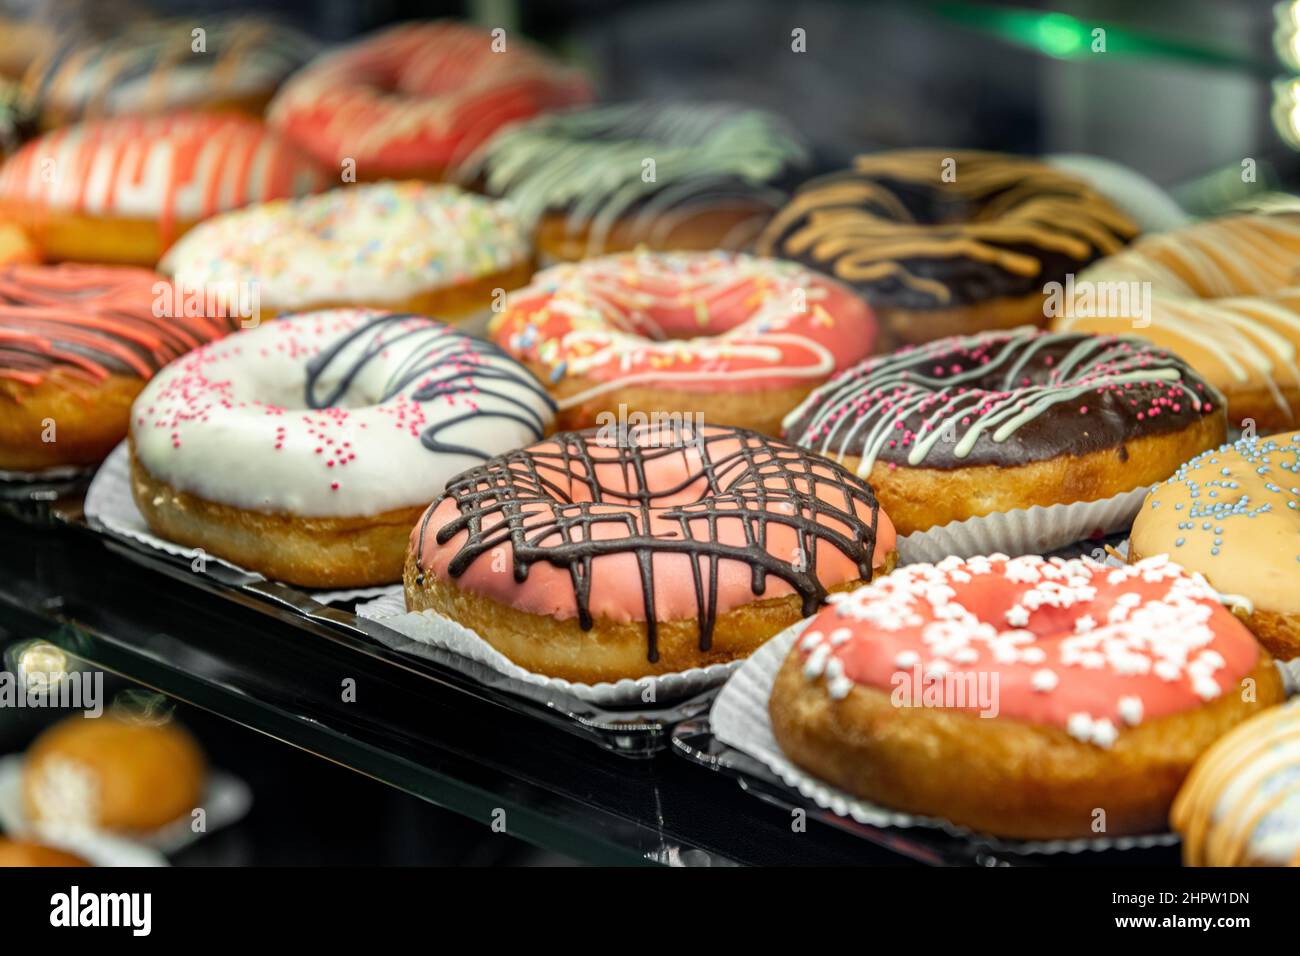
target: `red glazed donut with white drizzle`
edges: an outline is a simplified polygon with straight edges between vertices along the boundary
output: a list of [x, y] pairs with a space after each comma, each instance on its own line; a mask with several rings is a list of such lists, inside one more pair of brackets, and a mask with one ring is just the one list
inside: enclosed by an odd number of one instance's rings
[[993, 555], [906, 566], [850, 594], [836, 595], [799, 638], [775, 681], [769, 708], [777, 741], [795, 764], [861, 798], [1002, 837], [1042, 839], [1162, 832], [1173, 798], [1197, 757], [1226, 731], [1285, 696], [1276, 666], [1206, 582], [1162, 557], [1115, 569], [1090, 560]]
[[637, 251], [555, 266], [535, 276], [531, 285], [512, 294], [491, 327], [494, 340], [551, 385], [562, 428], [585, 428], [635, 414], [676, 413], [775, 435], [783, 416], [817, 385], [866, 356], [874, 344], [877, 326], [869, 306], [846, 286], [794, 263], [727, 252], [661, 252]]
[[783, 437], [836, 460], [868, 479], [902, 535], [978, 516], [1024, 508], [1099, 500], [1165, 479], [1187, 458], [1221, 443], [1227, 429], [1222, 396], [1176, 356], [1140, 339], [1022, 329], [948, 338], [867, 360], [818, 388], [783, 423]]

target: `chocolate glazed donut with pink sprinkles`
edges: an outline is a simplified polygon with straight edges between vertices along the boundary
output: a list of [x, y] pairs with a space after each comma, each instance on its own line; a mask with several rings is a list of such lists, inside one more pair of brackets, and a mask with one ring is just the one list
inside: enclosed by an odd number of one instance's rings
[[1179, 358], [1136, 338], [1020, 330], [948, 338], [865, 361], [816, 389], [783, 423], [784, 438], [841, 462], [871, 482], [902, 535], [994, 512], [1103, 499], [1165, 478], [1186, 458], [1221, 442], [1227, 431], [1223, 397]]

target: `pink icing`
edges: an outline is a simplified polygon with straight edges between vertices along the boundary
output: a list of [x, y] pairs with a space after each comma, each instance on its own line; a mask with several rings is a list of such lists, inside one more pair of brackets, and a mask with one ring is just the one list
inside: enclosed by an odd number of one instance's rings
[[[455, 580], [460, 587], [533, 614], [569, 619], [579, 615], [568, 566], [539, 561], [530, 565], [524, 582], [514, 580], [512, 549], [508, 541], [472, 561], [462, 574], [453, 577], [447, 567], [467, 541], [468, 531], [461, 530], [443, 544], [437, 544], [437, 532], [460, 514], [458, 502], [450, 495], [433, 504], [411, 536], [422, 570], [444, 580]], [[682, 522], [662, 516], [666, 510], [700, 501], [709, 489], [700, 471], [701, 453], [689, 443], [676, 452], [645, 461], [645, 488], [657, 491], [645, 526], [656, 536], [681, 537]], [[645, 603], [637, 557], [630, 550], [594, 557], [589, 609], [594, 617], [624, 622], [645, 620]], [[656, 620], [690, 619], [698, 613], [692, 563], [697, 560], [705, 587], [709, 585], [709, 563], [703, 556], [657, 552], [652, 557]], [[793, 588], [774, 574], [767, 575], [762, 595], [752, 590], [753, 562], [724, 557], [718, 561], [717, 610], [720, 614], [759, 599], [793, 594]], [[619, 448], [592, 446], [596, 475], [607, 503], [592, 506], [598, 514], [629, 513], [642, 520], [638, 504], [618, 500], [619, 493], [633, 492], [639, 487], [636, 476], [619, 461]], [[831, 542], [818, 540], [814, 559], [818, 579], [826, 589], [859, 578], [858, 564]], [[593, 500], [587, 484], [573, 477], [587, 475], [585, 463], [570, 459], [571, 472], [545, 462], [538, 465], [539, 476], [552, 484], [555, 497], [581, 503]], [[817, 498], [836, 508], [845, 507], [845, 497], [831, 480], [855, 480], [832, 464], [789, 448], [789, 453], [807, 463]], [[753, 512], [724, 501], [718, 507], [725, 513], [715, 518], [716, 540], [724, 546], [746, 547], [744, 513], [752, 520]], [[766, 552], [780, 562], [796, 561], [800, 542], [796, 530], [777, 523], [767, 523]], [[895, 545], [895, 529], [882, 510], [878, 513], [872, 565], [879, 568]], [[728, 436], [709, 438], [709, 457], [716, 462], [741, 449], [740, 439]], [[611, 541], [627, 534], [623, 522], [591, 524], [592, 538]], [[551, 515], [550, 504], [525, 505], [529, 526], [544, 523]], [[687, 522], [691, 538], [708, 540], [710, 522], [703, 517]], [[818, 514], [819, 523], [845, 533], [848, 527], [831, 515]], [[529, 449], [558, 454], [560, 443], [554, 438]], [[534, 542], [542, 546], [558, 544], [561, 532], [554, 531]], [[870, 508], [855, 500], [853, 509], [863, 521], [871, 521]], [[496, 514], [485, 517], [482, 532], [488, 533], [503, 520]], [[787, 486], [775, 473], [764, 485], [780, 492]], [[811, 482], [804, 478], [798, 482], [805, 491]], [[718, 476], [725, 487], [728, 474]]]
[[1162, 556], [1117, 569], [1086, 559], [992, 556], [907, 566], [850, 594], [831, 596], [832, 604], [813, 620], [797, 644], [810, 679], [824, 678], [832, 698], [844, 697], [856, 684], [893, 691], [911, 680], [955, 682], [955, 676], [996, 675], [996, 715], [1065, 728], [1075, 737], [1108, 747], [1125, 725], [1191, 710], [1235, 689], [1259, 662], [1259, 649], [1249, 631], [1227, 610], [1201, 576], [1188, 574]]

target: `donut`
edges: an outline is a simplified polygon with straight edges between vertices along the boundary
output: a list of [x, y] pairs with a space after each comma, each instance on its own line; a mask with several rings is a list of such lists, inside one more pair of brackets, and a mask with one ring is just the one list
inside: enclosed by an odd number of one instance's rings
[[213, 554], [268, 577], [308, 587], [360, 587], [400, 581], [409, 530], [449, 477], [495, 454], [542, 437], [554, 410], [541, 385], [524, 369], [493, 346], [421, 316], [365, 310], [328, 310], [278, 319], [191, 352], [159, 373], [134, 403], [131, 425], [131, 479], [134, 498], [149, 527], [163, 538]]
[[1148, 494], [1131, 530], [1129, 559], [1166, 554], [1188, 569], [1203, 574], [1214, 587], [1240, 601], [1245, 623], [1273, 656], [1284, 661], [1300, 657], [1300, 431], [1268, 438], [1246, 438], [1193, 457]]
[[200, 805], [207, 774], [203, 753], [191, 735], [175, 721], [156, 721], [112, 710], [93, 720], [77, 715], [63, 719], [43, 732], [27, 750], [22, 773], [23, 802], [28, 819], [38, 823], [86, 827], [141, 836], [187, 816]]
[[178, 113], [160, 117], [125, 117], [89, 122], [51, 132], [25, 145], [0, 168], [0, 213], [26, 226], [49, 259], [153, 266], [173, 241], [197, 222], [219, 212], [258, 202], [316, 191], [327, 185], [326, 176], [310, 157], [279, 139], [256, 120], [232, 114]]
[[1291, 704], [1260, 713], [1223, 736], [1199, 758], [1177, 796], [1170, 814], [1170, 825], [1182, 836], [1183, 864], [1189, 866], [1300, 866], [1300, 707]]
[[782, 119], [765, 111], [723, 103], [666, 103], [634, 102], [553, 113], [501, 132], [467, 166], [461, 175], [478, 178], [488, 193], [509, 198], [529, 221], [538, 223], [538, 248], [551, 259], [572, 260], [641, 247], [663, 250], [741, 249], [747, 247], [787, 197], [784, 181], [809, 161], [808, 147]]
[[549, 110], [590, 101], [593, 92], [585, 78], [517, 37], [447, 20], [401, 24], [373, 34], [319, 58], [289, 79], [268, 109], [268, 122], [335, 169], [351, 161], [357, 177], [363, 180], [410, 177], [441, 181], [499, 128]]
[[25, 231], [16, 223], [0, 220], [0, 267], [16, 264], [36, 264], [41, 260], [39, 251]]
[[[231, 110], [259, 117], [282, 80], [319, 52], [318, 43], [286, 24], [263, 16], [218, 14], [209, 16], [169, 19], [138, 25], [111, 37], [88, 41], [82, 36], [68, 36], [32, 63], [23, 77], [24, 95], [39, 107], [43, 127], [52, 128], [84, 120], [130, 114], [157, 114], [182, 109]], [[196, 50], [195, 29], [202, 29], [202, 50]]]
[[776, 676], [769, 707], [775, 739], [787, 757], [801, 768], [859, 798], [999, 837], [1046, 839], [1161, 833], [1176, 793], [1197, 757], [1230, 728], [1285, 697], [1277, 668], [1206, 583], [1160, 556], [1118, 570], [1090, 560], [995, 555], [905, 566], [865, 588], [831, 597], [832, 605], [810, 621]]
[[19, 867], [87, 867], [92, 865], [82, 858], [66, 851], [27, 840], [18, 840], [0, 836], [0, 868]]
[[868, 359], [815, 390], [782, 424], [785, 439], [831, 457], [870, 481], [902, 535], [995, 512], [1103, 499], [1165, 478], [1193, 454], [1221, 443], [1227, 435], [1222, 397], [1179, 359], [1139, 339], [1022, 329], [946, 339]]
[[815, 611], [831, 591], [851, 587], [893, 568], [894, 529], [867, 484], [830, 462], [748, 430], [721, 427], [683, 428], [657, 423], [612, 438], [589, 431], [560, 433], [545, 441], [497, 457], [452, 479], [413, 529], [403, 577], [408, 611], [434, 610], [472, 630], [514, 662], [536, 673], [590, 683], [679, 671], [745, 657], [774, 634]]
[[852, 168], [806, 182], [767, 226], [757, 241], [757, 252], [804, 262], [857, 288], [875, 308], [889, 334], [900, 342], [921, 343], [947, 336], [1045, 323], [1048, 288], [1101, 256], [1116, 252], [1137, 233], [1132, 221], [1083, 181], [1045, 164], [1003, 154], [969, 151], [907, 150], [855, 157]]
[[33, 471], [52, 467], [96, 464], [126, 437], [131, 403], [151, 376], [171, 360], [236, 328], [237, 320], [205, 315], [184, 315], [159, 306], [160, 295], [171, 287], [148, 269], [66, 264], [57, 266], [0, 266], [0, 470]]
[[1067, 299], [1063, 313], [1054, 321], [1057, 329], [1139, 335], [1180, 356], [1225, 395], [1231, 422], [1252, 421], [1261, 432], [1300, 426], [1300, 286], [1295, 275], [1300, 259], [1300, 212], [1271, 214], [1239, 214], [1201, 222], [1178, 230], [1144, 237], [1122, 253], [1103, 260], [1077, 276], [1076, 295]]
[[776, 435], [782, 418], [816, 385], [870, 353], [875, 337], [875, 323], [869, 307], [846, 287], [795, 264], [724, 252], [636, 252], [555, 266], [538, 274], [531, 285], [509, 297], [490, 327], [495, 341], [548, 382], [558, 405], [560, 428], [578, 429], [633, 415], [674, 415], [749, 428]]
[[499, 293], [523, 285], [532, 274], [531, 247], [527, 231], [507, 205], [448, 186], [411, 181], [351, 186], [304, 198], [276, 200], [217, 216], [192, 229], [172, 247], [159, 265], [183, 289], [256, 290], [258, 315], [264, 319], [287, 311], [363, 306], [436, 315], [442, 318], [463, 318], [486, 310]]

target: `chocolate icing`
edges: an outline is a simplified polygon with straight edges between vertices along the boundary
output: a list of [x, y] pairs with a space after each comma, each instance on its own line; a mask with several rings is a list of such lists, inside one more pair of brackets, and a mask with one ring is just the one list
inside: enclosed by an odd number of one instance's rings
[[[709, 649], [716, 618], [718, 563], [725, 558], [751, 566], [753, 594], [762, 596], [770, 573], [782, 579], [801, 597], [803, 615], [812, 614], [828, 595], [817, 574], [817, 544], [829, 543], [857, 564], [861, 579], [871, 580], [879, 509], [871, 486], [834, 463], [750, 430], [718, 427], [692, 438], [678, 434], [661, 445], [599, 443], [600, 430], [560, 433], [545, 442], [501, 455], [449, 481], [443, 496], [427, 512], [420, 526], [417, 554], [422, 553], [428, 521], [441, 500], [454, 498], [460, 514], [437, 531], [436, 543], [444, 545], [463, 530], [468, 537], [447, 567], [453, 578], [506, 542], [512, 550], [514, 579], [523, 582], [533, 564], [544, 561], [569, 570], [581, 628], [593, 627], [590, 603], [595, 557], [631, 551], [637, 558], [645, 604], [648, 661], [658, 661], [653, 554], [682, 553], [698, 558], [692, 561], [701, 650]], [[702, 465], [673, 488], [646, 488], [645, 463], [663, 456], [684, 455], [688, 446], [699, 450]], [[771, 554], [766, 548], [767, 528], [776, 523], [797, 530], [806, 568]], [[717, 518], [734, 519], [738, 511], [746, 513], [744, 547], [723, 544], [718, 538]], [[650, 512], [679, 523], [681, 533], [670, 537], [648, 534]], [[616, 487], [601, 483], [595, 466], [615, 462], [624, 478]], [[626, 527], [625, 536], [594, 541], [591, 527], [606, 522]], [[702, 479], [704, 492], [694, 501], [668, 506], [657, 502], [676, 497]], [[715, 458], [710, 454], [718, 442], [739, 439], [740, 448]], [[700, 519], [707, 519], [708, 537], [698, 539]], [[817, 495], [829, 488], [842, 507]], [[870, 509], [870, 522], [858, 515], [858, 505]], [[707, 561], [707, 583], [698, 559]], [[484, 518], [498, 521], [485, 531]], [[586, 494], [572, 494], [581, 485]]]
[[866, 361], [817, 389], [785, 422], [785, 438], [825, 454], [863, 458], [862, 473], [868, 474], [873, 460], [897, 465], [948, 470], [977, 465], [1015, 466], [1068, 454], [1081, 455], [1116, 447], [1141, 436], [1177, 431], [1224, 405], [1221, 395], [1178, 358], [1140, 339], [1023, 330], [944, 339]]
[[[874, 306], [919, 310], [939, 309], [1039, 292], [1048, 281], [1059, 281], [1101, 256], [1116, 252], [1138, 232], [1133, 223], [1083, 182], [1038, 162], [992, 153], [916, 149], [856, 157], [853, 168], [807, 181], [767, 227], [756, 244], [759, 253], [794, 259], [856, 286]], [[955, 160], [953, 181], [942, 179], [945, 159]]]
[[[429, 348], [413, 352], [408, 365], [392, 377], [374, 404], [386, 403], [418, 381], [419, 385], [409, 397], [416, 402], [428, 402], [440, 397], [484, 395], [498, 398], [518, 411], [491, 411], [478, 407], [433, 423], [420, 434], [421, 443], [433, 453], [462, 454], [487, 460], [489, 456], [477, 448], [443, 442], [438, 436], [466, 420], [478, 417], [509, 419], [530, 428], [535, 438], [542, 438], [546, 423], [528, 404], [492, 387], [493, 382], [509, 382], [526, 387], [554, 410], [554, 403], [534, 376], [494, 344], [468, 336], [428, 320], [390, 335], [388, 327], [422, 317], [407, 312], [379, 315], [341, 338], [308, 362], [305, 389], [306, 407], [317, 409], [336, 407], [367, 363], [400, 340], [409, 337], [431, 338]], [[341, 358], [341, 353], [356, 341], [362, 343], [359, 351], [337, 375], [333, 387], [323, 395], [319, 394], [322, 379]], [[509, 371], [480, 361], [488, 355], [509, 362]]]

